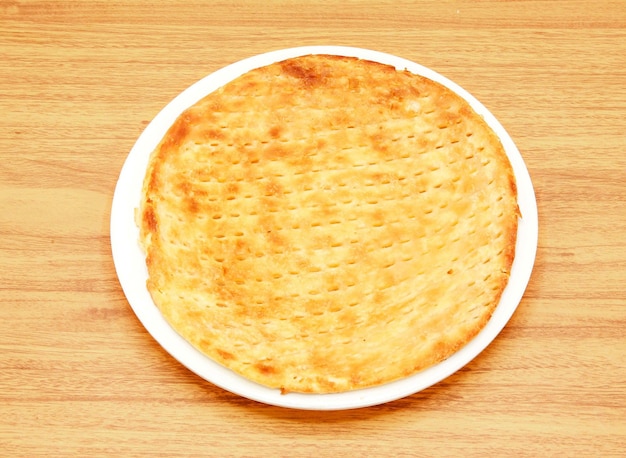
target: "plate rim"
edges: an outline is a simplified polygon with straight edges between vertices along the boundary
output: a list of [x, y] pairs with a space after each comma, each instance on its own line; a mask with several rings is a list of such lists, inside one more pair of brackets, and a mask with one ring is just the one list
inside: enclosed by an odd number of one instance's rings
[[[231, 393], [268, 405], [304, 410], [341, 410], [367, 407], [382, 404], [412, 395], [440, 382], [468, 364], [491, 344], [506, 325], [519, 305], [531, 277], [536, 255], [538, 239], [538, 217], [535, 193], [527, 167], [517, 147], [508, 133], [491, 112], [476, 98], [456, 83], [428, 67], [395, 55], [364, 48], [328, 45], [318, 45], [286, 48], [255, 55], [228, 65], [208, 75], [189, 86], [163, 107], [141, 133], [126, 158], [116, 184], [111, 207], [110, 237], [113, 260], [118, 279], [131, 308], [149, 334], [176, 360], [201, 378]], [[516, 251], [508, 284], [491, 318], [478, 335], [446, 360], [413, 375], [383, 385], [346, 392], [326, 394], [280, 393], [279, 389], [273, 389], [257, 384], [233, 372], [201, 353], [179, 335], [165, 320], [149, 295], [145, 283], [147, 272], [144, 255], [139, 246], [138, 239], [139, 230], [135, 223], [135, 208], [139, 206], [141, 189], [150, 153], [157, 145], [167, 129], [184, 110], [224, 84], [249, 70], [293, 57], [308, 54], [326, 54], [361, 58], [387, 64], [419, 74], [446, 86], [467, 101], [498, 135], [513, 169], [518, 191], [518, 204], [521, 214], [518, 224]]]

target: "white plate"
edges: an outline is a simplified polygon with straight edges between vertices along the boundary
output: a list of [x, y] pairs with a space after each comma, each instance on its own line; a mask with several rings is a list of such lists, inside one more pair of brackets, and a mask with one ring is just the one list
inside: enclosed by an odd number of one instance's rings
[[[149, 333], [177, 360], [199, 376], [222, 388], [247, 398], [268, 404], [292, 408], [316, 410], [336, 410], [371, 406], [398, 399], [420, 391], [444, 379], [464, 366], [488, 346], [506, 324], [519, 304], [530, 277], [536, 253], [538, 232], [537, 208], [533, 187], [525, 164], [513, 141], [495, 117], [476, 99], [456, 84], [433, 71], [415, 63], [392, 55], [358, 48], [327, 46], [315, 46], [285, 49], [255, 56], [230, 65], [202, 79], [181, 93], [158, 114], [141, 135], [132, 149], [121, 171], [113, 199], [110, 230], [113, 259], [122, 288], [132, 308]], [[321, 53], [357, 57], [387, 64], [419, 74], [445, 85], [467, 100], [500, 137], [512, 165], [517, 182], [519, 206], [522, 214], [518, 231], [516, 254], [511, 271], [510, 281], [493, 316], [481, 333], [451, 357], [435, 366], [409, 377], [377, 387], [336, 394], [280, 394], [279, 390], [270, 389], [245, 379], [201, 354], [170, 327], [154, 304], [146, 288], [147, 271], [144, 256], [138, 245], [139, 232], [134, 220], [134, 212], [140, 201], [142, 183], [150, 154], [170, 126], [183, 111], [209, 93], [249, 70], [300, 55]]]

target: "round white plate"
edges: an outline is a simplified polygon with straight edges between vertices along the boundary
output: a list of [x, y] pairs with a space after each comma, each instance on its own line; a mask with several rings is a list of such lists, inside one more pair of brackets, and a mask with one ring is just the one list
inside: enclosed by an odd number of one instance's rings
[[[435, 72], [413, 62], [388, 54], [357, 48], [329, 46], [313, 46], [286, 49], [258, 55], [238, 62], [221, 69], [197, 82], [177, 96], [158, 114], [141, 135], [132, 149], [121, 171], [113, 199], [110, 230], [113, 259], [122, 288], [132, 308], [149, 333], [177, 360], [199, 376], [222, 388], [247, 398], [268, 404], [292, 408], [316, 410], [337, 410], [371, 406], [398, 399], [420, 391], [444, 379], [464, 366], [488, 346], [506, 324], [519, 304], [530, 277], [536, 253], [538, 232], [537, 208], [533, 187], [525, 164], [513, 141], [499, 122], [480, 102], [456, 84]], [[518, 189], [518, 202], [522, 216], [519, 225], [516, 250], [509, 283], [493, 316], [481, 333], [451, 357], [435, 366], [409, 377], [377, 387], [336, 394], [281, 394], [279, 390], [270, 389], [250, 381], [221, 366], [199, 352], [170, 327], [154, 304], [146, 288], [147, 272], [144, 256], [138, 244], [139, 232], [134, 219], [134, 212], [140, 201], [142, 184], [150, 154], [170, 126], [183, 111], [209, 93], [249, 70], [289, 58], [308, 54], [327, 54], [352, 56], [395, 66], [429, 78], [446, 86], [468, 101], [476, 112], [480, 113], [500, 138], [513, 167]]]

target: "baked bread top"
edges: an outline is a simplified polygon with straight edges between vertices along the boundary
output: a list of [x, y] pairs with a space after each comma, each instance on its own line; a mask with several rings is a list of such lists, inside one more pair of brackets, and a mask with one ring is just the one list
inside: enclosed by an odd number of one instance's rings
[[437, 82], [390, 66], [349, 57], [307, 54], [250, 71], [200, 100], [177, 119], [150, 157], [137, 218], [149, 275], [147, 287], [156, 305], [174, 329], [208, 357], [255, 382], [287, 392], [326, 393], [347, 391], [382, 384], [416, 373], [449, 357], [477, 334], [489, 320], [508, 281], [515, 250], [518, 215], [515, 181], [510, 163], [497, 136], [465, 100]]

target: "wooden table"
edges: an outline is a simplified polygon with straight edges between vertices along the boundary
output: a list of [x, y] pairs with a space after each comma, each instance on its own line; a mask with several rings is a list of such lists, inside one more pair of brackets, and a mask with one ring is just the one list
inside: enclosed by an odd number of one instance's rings
[[[380, 456], [626, 456], [626, 5], [625, 1], [363, 1], [226, 2], [66, 1], [0, 1], [0, 440], [0, 456]], [[148, 122], [180, 91], [219, 67], [258, 53], [288, 47], [315, 44], [351, 45], [392, 53], [423, 64], [454, 80], [481, 100], [507, 128], [527, 163], [537, 194], [540, 224], [536, 265], [526, 294], [512, 320], [490, 347], [466, 367], [444, 381], [413, 396], [375, 407], [337, 412], [298, 411], [259, 404], [221, 390], [189, 372], [159, 346], [137, 320], [118, 283], [111, 256], [108, 224], [114, 187], [125, 157]]]

